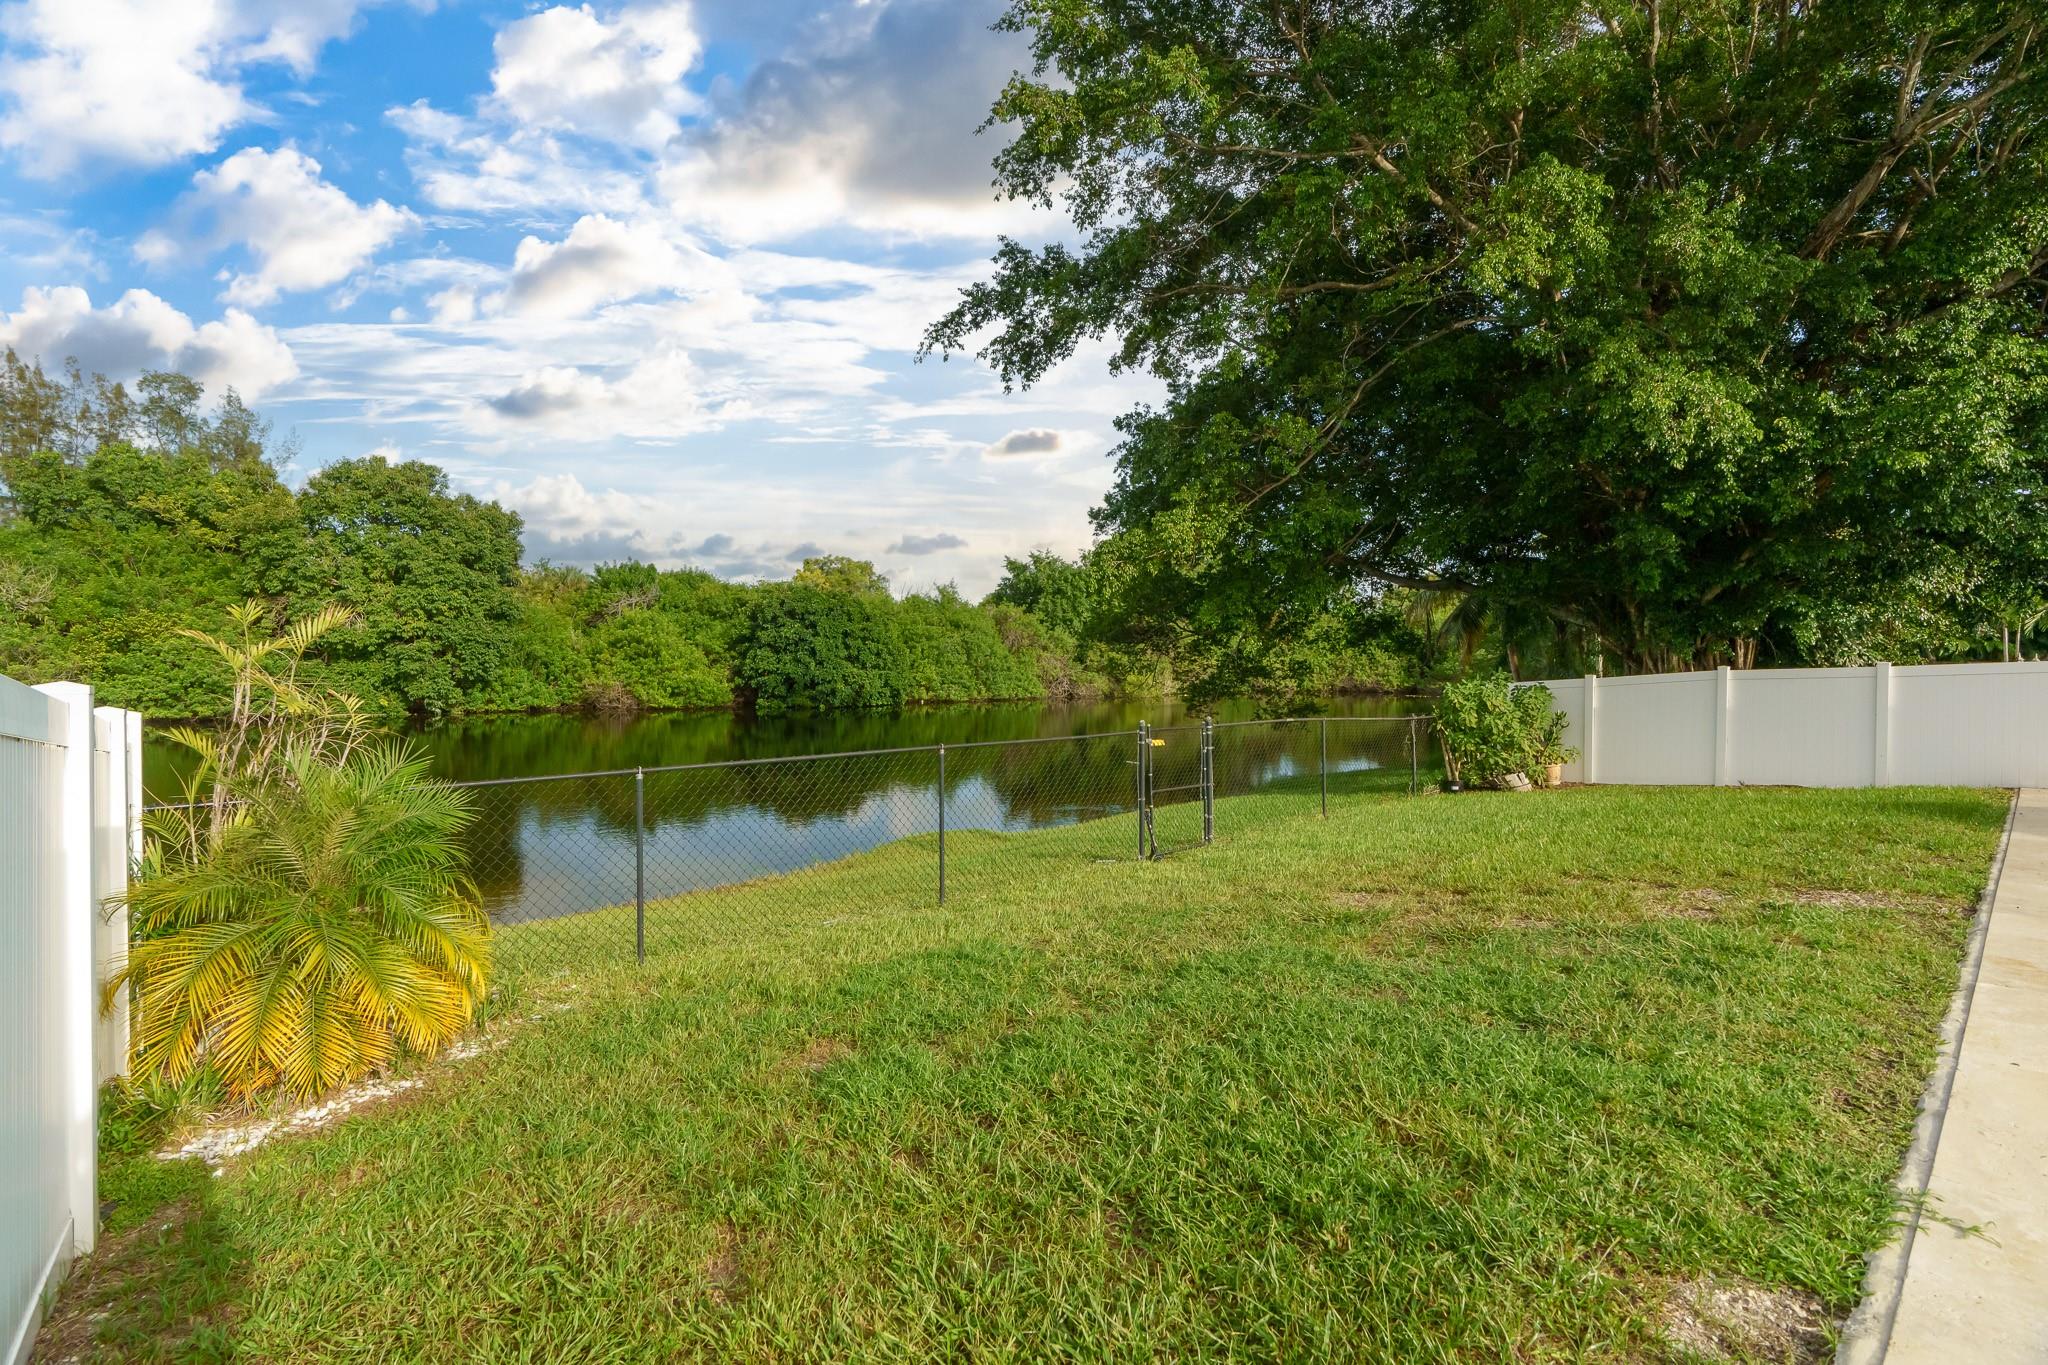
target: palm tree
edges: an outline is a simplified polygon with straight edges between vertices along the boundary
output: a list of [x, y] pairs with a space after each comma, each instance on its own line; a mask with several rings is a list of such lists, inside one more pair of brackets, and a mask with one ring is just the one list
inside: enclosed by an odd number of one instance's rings
[[353, 611], [330, 605], [266, 634], [260, 631], [271, 609], [259, 599], [228, 609], [234, 632], [224, 637], [185, 627], [177, 633], [205, 645], [228, 665], [231, 683], [229, 714], [219, 728], [165, 727], [163, 737], [194, 754], [196, 761], [181, 780], [183, 798], [152, 831], [160, 842], [180, 844], [189, 857], [198, 857], [227, 821], [237, 785], [274, 775], [283, 751], [294, 746], [330, 764], [344, 764], [375, 728], [361, 702], [347, 693], [309, 688], [297, 676], [302, 659], [326, 636], [357, 621]]
[[387, 1065], [404, 1050], [427, 1055], [445, 1045], [467, 1025], [484, 997], [490, 928], [462, 868], [458, 837], [471, 815], [462, 793], [428, 778], [425, 758], [397, 743], [354, 749], [338, 766], [303, 741], [278, 753], [275, 772], [255, 782], [238, 781], [217, 831], [197, 846], [154, 840], [126, 900], [137, 940], [108, 993], [134, 987], [140, 1011], [132, 1066], [139, 1076], [176, 1081], [210, 1065], [238, 1098], [275, 1086], [307, 1096]]

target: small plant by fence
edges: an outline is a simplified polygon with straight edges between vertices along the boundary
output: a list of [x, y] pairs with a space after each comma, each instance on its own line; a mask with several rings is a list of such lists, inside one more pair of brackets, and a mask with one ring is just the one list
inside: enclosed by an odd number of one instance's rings
[[[1153, 859], [1274, 818], [1312, 817], [1349, 798], [1412, 793], [1437, 775], [1425, 719], [1332, 717], [1154, 727], [1072, 737], [934, 745], [461, 783], [476, 813], [466, 837], [470, 871], [496, 928], [495, 958], [502, 969], [577, 967], [624, 961], [717, 939], [723, 930], [905, 906], [949, 904], [1018, 875], [1099, 861]], [[832, 904], [811, 897], [805, 874], [830, 862], [842, 876]]]

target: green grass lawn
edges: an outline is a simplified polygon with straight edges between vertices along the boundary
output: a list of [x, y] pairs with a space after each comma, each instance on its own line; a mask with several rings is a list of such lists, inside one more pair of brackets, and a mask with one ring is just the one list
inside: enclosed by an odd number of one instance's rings
[[[2004, 809], [1995, 792], [1603, 789], [1407, 799], [1342, 791], [1323, 821], [1292, 791], [1222, 802], [1218, 844], [1151, 865], [1134, 861], [1129, 819], [1027, 835], [955, 837], [946, 908], [921, 890], [931, 848], [914, 839], [827, 868], [653, 906], [660, 950], [646, 965], [550, 977], [507, 936], [509, 996], [492, 1047], [379, 1110], [238, 1159], [222, 1177], [110, 1165], [117, 1230], [72, 1294], [70, 1341], [112, 1356], [270, 1360], [1065, 1359], [1656, 1360], [1658, 1306], [1675, 1285], [1714, 1274], [1804, 1289], [1843, 1312], [1891, 1215], [1890, 1188]], [[521, 932], [595, 933], [594, 921]]]

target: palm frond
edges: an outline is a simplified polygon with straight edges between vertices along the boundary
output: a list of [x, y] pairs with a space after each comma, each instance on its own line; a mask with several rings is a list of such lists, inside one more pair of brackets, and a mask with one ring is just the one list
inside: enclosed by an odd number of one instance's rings
[[482, 1006], [489, 970], [489, 926], [464, 871], [460, 839], [472, 815], [463, 796], [429, 777], [425, 756], [400, 743], [361, 746], [337, 766], [311, 745], [287, 744], [271, 779], [237, 792], [232, 813], [209, 838], [153, 845], [127, 898], [138, 941], [114, 988], [136, 987], [141, 1017], [133, 1060], [139, 1074], [174, 1080], [210, 1064], [234, 1094], [247, 1096], [272, 1085], [306, 1095], [389, 1064], [400, 1052], [431, 1053], [458, 1035]]

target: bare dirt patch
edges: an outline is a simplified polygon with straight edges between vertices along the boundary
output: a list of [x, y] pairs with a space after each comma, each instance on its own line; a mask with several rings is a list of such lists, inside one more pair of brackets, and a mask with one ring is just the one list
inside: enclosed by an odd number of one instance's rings
[[853, 1047], [841, 1040], [827, 1037], [813, 1040], [800, 1051], [786, 1060], [784, 1065], [815, 1074], [822, 1071], [835, 1062], [852, 1055]]
[[1651, 904], [1652, 912], [1660, 917], [1699, 920], [1712, 920], [1727, 908], [1731, 899], [1727, 893], [1712, 888], [1698, 887], [1673, 890], [1659, 896]]
[[1799, 1290], [1767, 1288], [1742, 1279], [1711, 1278], [1677, 1283], [1658, 1311], [1659, 1332], [1670, 1347], [1705, 1361], [1821, 1362], [1829, 1358], [1829, 1318], [1817, 1297]]
[[1879, 909], [1925, 911], [1954, 915], [1968, 915], [1974, 912], [1974, 903], [1957, 898], [1926, 894], [1891, 891], [1876, 893], [1819, 888], [1795, 888], [1783, 893], [1795, 904], [1802, 906], [1848, 909]]

